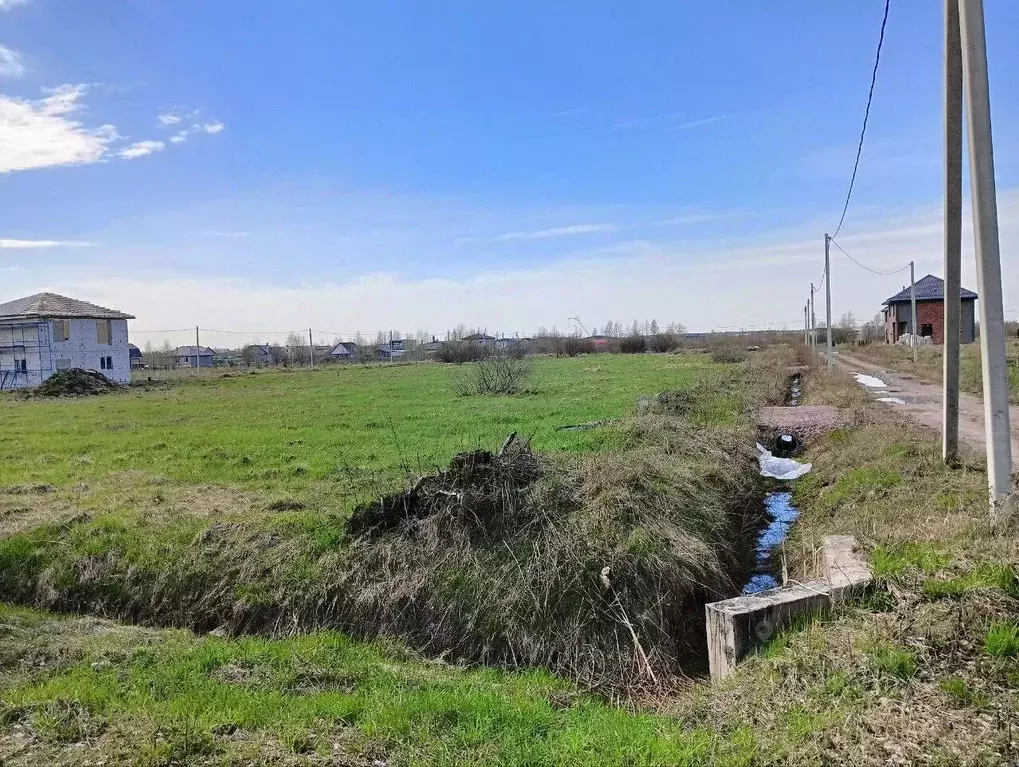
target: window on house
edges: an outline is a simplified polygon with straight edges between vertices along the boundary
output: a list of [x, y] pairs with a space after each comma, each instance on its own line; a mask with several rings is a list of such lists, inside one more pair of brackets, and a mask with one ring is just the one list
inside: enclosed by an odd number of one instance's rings
[[113, 370], [112, 356], [101, 356], [100, 359], [100, 366], [101, 370]]
[[112, 330], [112, 320], [96, 320], [97, 336], [97, 343], [107, 345], [111, 344]]
[[52, 337], [55, 342], [65, 342], [69, 340], [70, 336], [70, 320], [54, 320], [52, 324]]
[[920, 325], [920, 335], [923, 337], [933, 337], [933, 324], [924, 323]]
[[907, 331], [907, 323], [904, 321], [897, 322], [898, 326], [897, 335], [904, 335]]

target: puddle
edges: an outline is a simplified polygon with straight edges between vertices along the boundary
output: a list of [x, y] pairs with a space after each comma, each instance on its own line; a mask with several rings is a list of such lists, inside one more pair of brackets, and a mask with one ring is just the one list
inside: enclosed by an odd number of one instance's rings
[[792, 503], [792, 491], [775, 491], [767, 495], [764, 500], [766, 510], [770, 520], [764, 530], [760, 533], [755, 551], [756, 565], [754, 573], [742, 590], [742, 594], [751, 594], [778, 587], [781, 585], [775, 574], [776, 564], [773, 556], [786, 538], [791, 527], [799, 515], [799, 511]]

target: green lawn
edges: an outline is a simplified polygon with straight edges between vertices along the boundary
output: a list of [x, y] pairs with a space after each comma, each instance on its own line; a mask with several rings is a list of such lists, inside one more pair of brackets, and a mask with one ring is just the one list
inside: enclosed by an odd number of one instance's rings
[[133, 389], [123, 394], [73, 400], [47, 401], [0, 397], [4, 437], [0, 450], [0, 487], [43, 482], [59, 486], [101, 480], [111, 472], [140, 471], [190, 484], [223, 484], [245, 489], [299, 492], [315, 487], [335, 490], [368, 477], [387, 484], [417, 470], [423, 474], [445, 464], [455, 453], [478, 447], [496, 448], [512, 430], [530, 439], [538, 451], [591, 451], [613, 445], [615, 430], [556, 431], [554, 427], [629, 415], [640, 396], [689, 385], [715, 367], [706, 355], [602, 355], [594, 357], [536, 360], [528, 395], [456, 397], [452, 384], [461, 369], [439, 364], [328, 368], [311, 371], [241, 374], [181, 382], [160, 390]]

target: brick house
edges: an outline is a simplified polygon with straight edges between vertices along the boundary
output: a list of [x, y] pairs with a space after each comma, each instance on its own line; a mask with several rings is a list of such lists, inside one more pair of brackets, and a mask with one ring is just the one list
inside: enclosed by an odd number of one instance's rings
[[[931, 338], [934, 344], [941, 345], [944, 341], [944, 281], [940, 278], [929, 274], [915, 283], [918, 335]], [[902, 335], [912, 333], [911, 290], [907, 285], [903, 290], [886, 300], [882, 311], [885, 324], [886, 343], [896, 343]], [[977, 294], [962, 287], [961, 298], [960, 339], [962, 343], [972, 343], [975, 339], [975, 305]]]

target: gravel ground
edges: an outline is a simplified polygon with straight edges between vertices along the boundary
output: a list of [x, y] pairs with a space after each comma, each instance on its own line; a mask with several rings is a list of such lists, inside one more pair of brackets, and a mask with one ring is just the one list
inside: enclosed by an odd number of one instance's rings
[[793, 407], [765, 407], [760, 410], [758, 423], [761, 428], [778, 433], [786, 433], [793, 434], [802, 442], [806, 443], [826, 433], [847, 425], [847, 419], [838, 408], [826, 405], [802, 405]]

